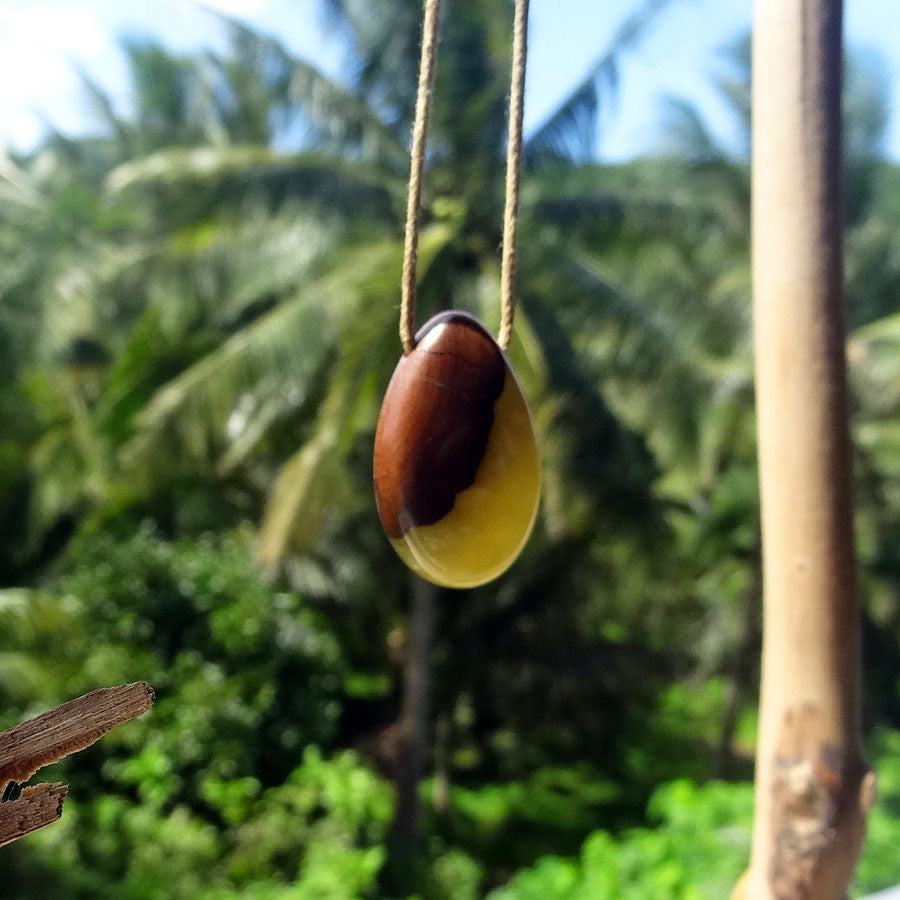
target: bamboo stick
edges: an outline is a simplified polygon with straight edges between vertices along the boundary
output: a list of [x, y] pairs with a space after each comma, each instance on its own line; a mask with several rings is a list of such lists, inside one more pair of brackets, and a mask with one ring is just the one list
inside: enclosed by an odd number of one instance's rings
[[756, 0], [753, 55], [753, 249], [754, 317], [762, 529], [764, 614], [762, 680], [752, 863], [742, 889], [749, 900], [842, 900], [862, 846], [867, 811], [874, 798], [874, 776], [867, 772], [860, 745], [859, 632], [852, 521], [851, 458], [848, 432], [843, 310], [841, 158], [842, 0]]

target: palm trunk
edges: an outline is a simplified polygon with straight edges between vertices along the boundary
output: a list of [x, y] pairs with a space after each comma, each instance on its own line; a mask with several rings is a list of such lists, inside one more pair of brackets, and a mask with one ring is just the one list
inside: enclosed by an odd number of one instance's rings
[[448, 811], [450, 796], [450, 752], [451, 730], [449, 716], [445, 714], [437, 720], [435, 730], [434, 753], [434, 787], [432, 795], [432, 804], [436, 814], [443, 815]]
[[859, 629], [853, 547], [850, 443], [848, 437], [842, 289], [841, 142], [840, 124], [842, 0], [756, 0], [753, 64], [753, 258], [757, 400], [762, 523], [764, 613], [762, 679], [753, 852], [744, 889], [749, 900], [842, 900], [863, 843], [866, 815], [874, 795], [874, 777], [866, 771], [860, 744]]
[[396, 811], [392, 830], [396, 846], [402, 852], [412, 852], [419, 842], [421, 805], [419, 794], [419, 783], [426, 769], [428, 753], [428, 733], [430, 666], [436, 587], [412, 575], [412, 594], [404, 692], [400, 721], [400, 737], [397, 757], [396, 796]]

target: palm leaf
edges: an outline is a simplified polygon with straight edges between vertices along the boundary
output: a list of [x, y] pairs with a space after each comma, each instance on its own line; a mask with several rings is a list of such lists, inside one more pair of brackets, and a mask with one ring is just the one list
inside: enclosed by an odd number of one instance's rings
[[[216, 464], [252, 427], [260, 437], [273, 421], [307, 401], [316, 385], [318, 375], [338, 351], [337, 367], [349, 365], [347, 358], [366, 361], [385, 334], [396, 344], [396, 335], [385, 327], [395, 319], [394, 298], [400, 263], [400, 248], [394, 241], [342, 251], [339, 262], [325, 274], [230, 336], [227, 340], [156, 392], [135, 420], [136, 436], [129, 449], [132, 458], [148, 460], [177, 452]], [[426, 249], [449, 238], [446, 229], [434, 229], [423, 244]], [[358, 364], [352, 367], [350, 382], [358, 392], [362, 373]], [[225, 458], [225, 467], [235, 464], [234, 452]]]
[[[276, 566], [290, 548], [303, 553], [310, 550], [317, 540], [323, 510], [346, 486], [346, 474], [342, 467], [354, 433], [363, 425], [372, 425], [377, 407], [376, 388], [397, 357], [396, 309], [391, 301], [396, 295], [396, 280], [400, 264], [400, 248], [394, 244], [381, 265], [356, 286], [354, 297], [348, 298], [337, 343], [337, 358], [330, 374], [330, 385], [310, 438], [287, 462], [270, 493], [261, 527], [258, 555], [268, 568]], [[435, 260], [455, 233], [445, 226], [433, 226], [422, 234], [420, 246], [420, 271], [423, 284], [428, 281]]]
[[402, 180], [389, 177], [376, 168], [357, 162], [333, 157], [323, 153], [281, 154], [262, 147], [244, 146], [240, 147], [213, 147], [165, 150], [115, 168], [107, 177], [106, 188], [113, 195], [146, 183], [183, 187], [185, 182], [194, 181], [199, 182], [237, 176], [249, 182], [269, 174], [296, 173], [310, 173], [320, 176], [333, 174], [356, 182], [359, 187], [371, 186], [394, 192], [405, 186]]
[[313, 65], [292, 55], [286, 47], [273, 37], [260, 34], [234, 18], [219, 11], [207, 8], [209, 12], [223, 22], [231, 35], [233, 48], [239, 57], [247, 60], [257, 71], [273, 73], [269, 79], [273, 100], [281, 102], [283, 112], [290, 118], [290, 105], [301, 112], [313, 130], [316, 145], [347, 152], [363, 160], [385, 164], [398, 173], [404, 172], [409, 164], [407, 147], [365, 102], [334, 82]]
[[730, 162], [729, 156], [712, 132], [695, 104], [682, 98], [670, 97], [666, 99], [666, 117], [667, 149], [678, 157], [700, 164], [720, 163]]
[[[418, 0], [392, 0], [388, 2], [359, 2], [355, 0], [325, 0], [322, 4], [328, 20], [348, 48], [345, 63], [349, 71], [348, 81], [396, 127], [405, 131], [411, 126], [415, 100], [422, 28], [422, 3]], [[485, 4], [464, 4], [465, 12]], [[451, 22], [449, 14], [445, 21], [444, 38]]]
[[314, 547], [319, 533], [319, 523], [324, 509], [343, 485], [345, 475], [336, 452], [337, 444], [337, 430], [332, 424], [317, 430], [316, 436], [308, 442], [285, 463], [270, 492], [258, 541], [257, 554], [261, 563], [268, 569], [275, 569], [288, 548], [300, 553], [306, 553]]
[[76, 66], [76, 72], [81, 83], [88, 96], [91, 106], [102, 122], [107, 127], [119, 144], [123, 155], [128, 155], [133, 145], [133, 133], [131, 125], [118, 116], [114, 109], [112, 101], [109, 95], [89, 74], [82, 66]]
[[659, 238], [671, 241], [682, 241], [688, 228], [694, 231], [714, 228], [736, 241], [745, 242], [748, 218], [742, 207], [749, 181], [747, 168], [727, 161], [730, 172], [728, 184], [742, 185], [741, 204], [735, 204], [734, 194], [717, 190], [724, 180], [717, 171], [708, 177], [719, 179], [707, 189], [699, 190], [697, 166], [691, 162], [668, 158], [634, 161], [623, 166], [589, 165], [561, 170], [548, 168], [531, 174], [522, 203], [523, 211], [596, 249], [601, 242], [619, 238], [623, 229], [633, 232], [643, 240]]
[[604, 398], [623, 425], [645, 436], [659, 457], [670, 463], [695, 447], [701, 423], [703, 403], [715, 386], [708, 356], [690, 322], [657, 298], [653, 303], [617, 284], [600, 259], [583, 250], [557, 250], [554, 263], [528, 279], [529, 288], [545, 302], [560, 309], [560, 322], [579, 337], [578, 348], [584, 366], [605, 384]]
[[0, 153], [0, 199], [4, 199], [4, 207], [7, 201], [20, 203], [39, 210], [42, 202], [41, 194], [30, 173], [15, 162], [5, 153]]
[[362, 159], [388, 165], [394, 172], [403, 173], [409, 166], [409, 155], [405, 144], [373, 113], [368, 105], [327, 79], [310, 63], [294, 59], [290, 88], [290, 97], [304, 112], [316, 129], [318, 143], [351, 150]]
[[570, 534], [577, 533], [589, 523], [622, 521], [651, 525], [658, 514], [651, 486], [657, 475], [655, 462], [642, 438], [614, 413], [567, 336], [553, 305], [531, 293], [524, 303], [547, 364], [549, 389], [554, 394], [546, 412], [552, 417], [543, 444], [544, 454], [554, 462], [548, 467], [565, 480], [554, 479], [550, 486], [559, 496], [552, 505], [557, 514], [564, 508]]
[[196, 209], [198, 215], [208, 214], [208, 207], [221, 204], [222, 200], [235, 200], [267, 194], [275, 203], [290, 198], [314, 201], [330, 212], [344, 211], [391, 220], [397, 217], [405, 190], [405, 181], [365, 162], [335, 158], [321, 153], [281, 154], [263, 147], [247, 146], [240, 147], [219, 146], [202, 148], [165, 150], [115, 168], [107, 177], [106, 186], [109, 197], [137, 189], [159, 200], [160, 215], [180, 220]]
[[335, 336], [334, 322], [327, 308], [340, 298], [334, 285], [320, 285], [301, 291], [229, 338], [219, 347], [157, 391], [135, 420], [136, 435], [128, 450], [133, 459], [153, 460], [164, 450], [179, 457], [186, 455], [209, 462], [217, 459], [225, 446], [237, 439], [255, 416], [275, 417], [270, 405], [274, 403], [279, 411], [302, 404], [317, 370], [324, 364]]
[[[603, 262], [591, 253], [575, 249], [561, 262], [566, 272], [583, 292], [583, 306], [589, 321], [616, 323], [620, 335], [627, 335], [638, 342], [626, 359], [620, 359], [620, 363], [641, 365], [640, 372], [633, 372], [641, 377], [661, 371], [660, 367], [670, 363], [675, 363], [679, 356], [677, 349], [682, 344], [678, 336], [684, 332], [667, 317], [658, 304], [655, 309], [642, 302], [614, 281], [604, 269]], [[622, 352], [621, 343], [618, 350]]]
[[531, 135], [525, 145], [526, 162], [533, 167], [555, 162], [583, 162], [596, 158], [599, 117], [603, 94], [614, 95], [618, 85], [618, 68], [621, 55], [637, 43], [658, 14], [665, 8], [670, 0], [646, 0], [620, 25], [608, 47], [593, 64], [586, 75], [562, 102]]

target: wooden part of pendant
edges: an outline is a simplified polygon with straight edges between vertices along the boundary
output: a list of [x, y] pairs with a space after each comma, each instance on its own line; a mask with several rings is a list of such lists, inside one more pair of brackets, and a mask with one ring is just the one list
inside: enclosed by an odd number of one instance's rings
[[416, 348], [398, 363], [386, 393], [377, 428], [374, 457], [375, 494], [382, 525], [399, 555], [415, 572], [440, 585], [471, 588], [497, 577], [513, 562], [527, 539], [536, 515], [540, 491], [540, 458], [532, 420], [517, 380], [503, 352], [480, 323], [467, 313], [452, 311], [435, 316], [418, 331]]

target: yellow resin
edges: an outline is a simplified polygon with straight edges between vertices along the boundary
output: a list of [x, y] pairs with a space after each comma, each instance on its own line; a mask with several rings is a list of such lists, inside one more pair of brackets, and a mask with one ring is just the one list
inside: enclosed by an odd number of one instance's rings
[[508, 366], [504, 388], [494, 407], [494, 419], [485, 453], [472, 485], [457, 496], [452, 510], [435, 524], [410, 528], [400, 539], [392, 539], [391, 543], [404, 562], [420, 576], [438, 585], [457, 588], [469, 588], [481, 585], [499, 576], [511, 565], [528, 539], [536, 517], [540, 494], [540, 455], [531, 416], [515, 376]]

